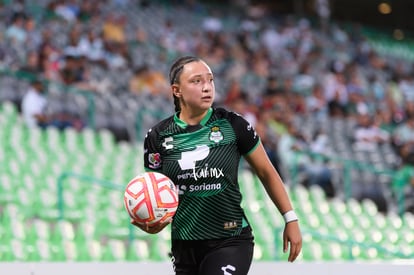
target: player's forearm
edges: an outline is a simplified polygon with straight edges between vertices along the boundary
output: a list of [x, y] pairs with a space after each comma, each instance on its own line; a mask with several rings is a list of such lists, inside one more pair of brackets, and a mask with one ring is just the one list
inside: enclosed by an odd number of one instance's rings
[[293, 209], [288, 195], [285, 188], [282, 180], [280, 176], [277, 171], [271, 163], [266, 154], [262, 145], [259, 145], [257, 149], [248, 156], [246, 158], [254, 170], [261, 181], [267, 193], [280, 212], [283, 214], [288, 211]]
[[266, 176], [262, 179], [261, 180], [263, 184], [266, 191], [270, 198], [276, 206], [281, 214], [283, 214], [293, 209], [290, 199], [282, 181], [279, 175], [276, 173], [275, 175], [271, 176]]

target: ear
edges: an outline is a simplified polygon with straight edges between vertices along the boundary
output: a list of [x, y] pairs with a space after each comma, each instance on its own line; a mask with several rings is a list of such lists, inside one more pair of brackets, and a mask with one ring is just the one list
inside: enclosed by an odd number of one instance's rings
[[173, 85], [172, 88], [172, 89], [174, 96], [179, 97], [181, 96], [181, 92], [178, 86], [177, 85]]

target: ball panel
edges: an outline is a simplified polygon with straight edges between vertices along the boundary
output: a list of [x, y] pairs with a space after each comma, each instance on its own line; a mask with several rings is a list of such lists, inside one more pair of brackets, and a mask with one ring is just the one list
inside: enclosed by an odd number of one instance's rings
[[147, 223], [150, 225], [154, 225], [174, 216], [176, 210], [178, 206], [178, 192], [173, 182], [163, 174], [155, 172], [146, 172], [133, 178], [128, 184], [125, 190], [124, 197], [124, 201], [125, 207], [130, 217], [138, 223]]

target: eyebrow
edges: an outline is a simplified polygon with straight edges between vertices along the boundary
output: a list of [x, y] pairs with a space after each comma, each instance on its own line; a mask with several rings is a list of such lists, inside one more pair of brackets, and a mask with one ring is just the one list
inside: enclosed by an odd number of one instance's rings
[[[204, 75], [202, 74], [198, 74], [190, 76], [190, 78], [197, 77], [201, 77]], [[213, 73], [208, 73], [205, 75], [209, 76], [213, 76]]]

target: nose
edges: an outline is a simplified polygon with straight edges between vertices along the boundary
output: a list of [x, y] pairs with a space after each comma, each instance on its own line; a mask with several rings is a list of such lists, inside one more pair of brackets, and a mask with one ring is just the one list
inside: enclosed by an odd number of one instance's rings
[[213, 82], [208, 81], [204, 81], [204, 83], [202, 89], [203, 92], [209, 92], [211, 91], [213, 86]]

